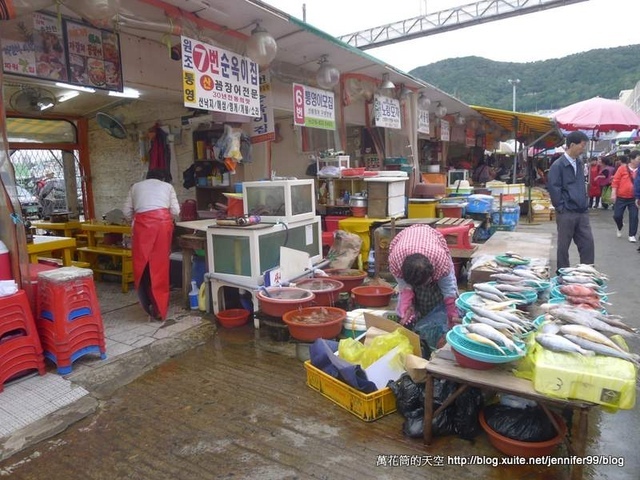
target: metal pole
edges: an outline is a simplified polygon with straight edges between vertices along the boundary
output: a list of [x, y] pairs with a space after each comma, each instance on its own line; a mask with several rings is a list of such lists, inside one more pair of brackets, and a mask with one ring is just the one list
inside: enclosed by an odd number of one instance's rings
[[520, 79], [508, 79], [509, 84], [513, 85], [512, 86], [512, 103], [513, 107], [512, 109], [515, 113], [516, 109], [516, 93], [517, 85], [520, 83]]

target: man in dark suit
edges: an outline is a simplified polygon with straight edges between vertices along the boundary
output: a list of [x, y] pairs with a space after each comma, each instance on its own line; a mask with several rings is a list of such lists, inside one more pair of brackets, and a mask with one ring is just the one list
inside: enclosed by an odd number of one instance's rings
[[547, 182], [547, 187], [551, 200], [556, 212], [557, 236], [557, 269], [570, 267], [569, 256], [569, 248], [572, 241], [577, 245], [581, 264], [593, 264], [595, 260], [595, 247], [589, 219], [588, 210], [587, 184], [584, 172], [584, 163], [579, 157], [585, 150], [589, 140], [585, 133], [577, 131], [569, 133], [566, 139], [565, 153], [552, 164], [549, 171]]

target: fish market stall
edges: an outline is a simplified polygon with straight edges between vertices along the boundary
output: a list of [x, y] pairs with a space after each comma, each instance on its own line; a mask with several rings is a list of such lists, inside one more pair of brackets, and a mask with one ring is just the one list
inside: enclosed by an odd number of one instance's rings
[[[499, 231], [475, 253], [476, 269], [472, 268], [469, 281], [473, 289], [460, 295], [456, 302], [463, 321], [447, 333], [447, 345], [434, 353], [426, 367], [424, 418], [424, 442], [429, 445], [439, 424], [438, 417], [472, 386], [496, 392], [497, 403], [485, 406], [479, 416], [479, 423], [496, 449], [507, 455], [537, 457], [550, 454], [561, 443], [566, 442], [568, 455], [584, 456], [588, 432], [588, 412], [593, 407], [598, 406], [614, 412], [620, 409], [631, 409], [635, 406], [637, 369], [640, 364], [640, 355], [629, 351], [626, 340], [639, 334], [620, 317], [608, 313], [607, 276], [590, 265], [578, 265], [558, 270], [558, 275], [550, 278], [549, 259], [551, 251], [551, 235]], [[544, 421], [553, 426], [552, 437], [538, 441], [521, 439], [532, 433], [535, 428], [508, 429], [513, 418], [525, 419], [531, 425], [538, 421], [537, 415], [543, 415]], [[453, 382], [456, 388], [445, 393], [444, 401], [437, 379]], [[571, 464], [571, 479], [582, 478], [582, 464]], [[550, 409], [559, 407], [571, 410], [573, 418], [562, 418]], [[501, 400], [510, 396], [523, 406], [513, 407]], [[491, 423], [484, 418], [492, 414]], [[566, 435], [572, 425], [573, 433]], [[437, 393], [434, 407], [434, 388]]]
[[[424, 418], [424, 445], [430, 445], [433, 439], [432, 430], [433, 419], [457, 397], [470, 387], [475, 387], [510, 394], [537, 402], [543, 409], [558, 432], [562, 431], [561, 427], [550, 411], [548, 407], [570, 408], [577, 419], [571, 441], [565, 436], [564, 441], [568, 442], [568, 449], [571, 455], [585, 457], [588, 431], [588, 418], [589, 410], [596, 405], [588, 402], [580, 401], [556, 399], [536, 391], [530, 381], [515, 377], [507, 367], [503, 366], [488, 370], [480, 370], [460, 367], [454, 359], [452, 351], [448, 345], [436, 353], [430, 360], [426, 367], [427, 377], [425, 387]], [[461, 385], [436, 411], [433, 407], [434, 387], [435, 379], [446, 379]], [[582, 479], [583, 465], [572, 465], [571, 472], [571, 480]]]

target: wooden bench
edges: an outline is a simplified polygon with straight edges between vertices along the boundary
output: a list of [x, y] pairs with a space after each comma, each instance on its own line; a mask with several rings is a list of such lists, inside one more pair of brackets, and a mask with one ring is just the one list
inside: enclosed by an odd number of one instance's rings
[[[103, 246], [96, 246], [90, 247], [89, 246], [77, 248], [80, 261], [87, 262], [90, 264], [94, 274], [100, 275], [105, 274], [117, 275], [121, 277], [122, 289], [122, 293], [127, 293], [129, 289], [129, 283], [134, 282], [133, 274], [132, 257], [132, 253], [131, 249]], [[108, 256], [114, 258], [120, 259], [120, 270], [99, 268], [98, 261], [98, 256]]]
[[[38, 256], [38, 263], [42, 263], [62, 267], [63, 263], [62, 259], [50, 257], [42, 257]], [[91, 268], [91, 263], [82, 261], [77, 261], [73, 260], [70, 265], [80, 268]]]

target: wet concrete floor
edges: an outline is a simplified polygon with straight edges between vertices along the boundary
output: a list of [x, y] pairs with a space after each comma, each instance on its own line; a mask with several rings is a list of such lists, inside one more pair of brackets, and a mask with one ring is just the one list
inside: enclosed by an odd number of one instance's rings
[[[59, 435], [21, 452], [0, 464], [0, 475], [18, 479], [190, 479], [295, 479], [310, 478], [333, 479], [387, 478], [490, 479], [569, 479], [568, 467], [460, 465], [430, 466], [439, 454], [450, 461], [456, 456], [480, 455], [492, 459], [503, 458], [481, 433], [473, 442], [453, 437], [437, 438], [427, 450], [420, 439], [408, 439], [401, 434], [402, 417], [395, 413], [370, 423], [363, 422], [306, 386], [304, 365], [295, 357], [295, 347], [292, 343], [273, 342], [264, 331], [247, 326], [240, 329], [218, 331], [206, 344], [169, 360], [159, 367], [102, 399], [97, 413], [72, 426]], [[623, 315], [631, 325], [638, 327], [636, 282], [640, 253], [625, 238], [617, 239], [610, 212], [594, 211], [591, 216], [597, 245], [597, 267], [610, 276], [611, 312]], [[595, 408], [590, 416], [590, 434], [588, 453], [623, 458], [624, 467], [587, 466], [584, 479], [632, 480], [640, 478], [640, 466], [636, 446], [637, 433], [640, 429], [640, 415], [636, 408], [611, 415]], [[555, 231], [552, 223], [534, 226], [520, 225], [519, 231]], [[633, 352], [640, 352], [640, 341], [630, 341]], [[566, 448], [562, 445], [553, 455], [567, 456]], [[384, 466], [390, 461], [399, 461], [402, 466]]]

